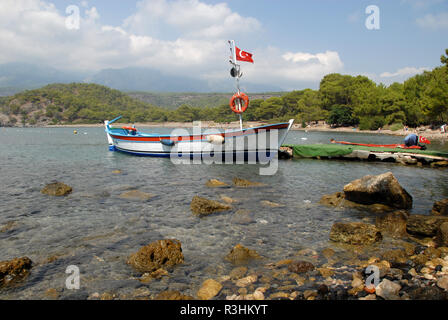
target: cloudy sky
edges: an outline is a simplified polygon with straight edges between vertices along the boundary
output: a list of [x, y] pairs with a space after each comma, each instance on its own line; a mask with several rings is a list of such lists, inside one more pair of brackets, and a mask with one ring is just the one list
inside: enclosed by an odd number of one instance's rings
[[[327, 73], [336, 72], [355, 75], [361, 74], [387, 84], [404, 79], [440, 64], [440, 56], [448, 46], [448, 0], [386, 0], [382, 1], [344, 0], [310, 1], [286, 0], [102, 0], [0, 0], [0, 63], [15, 62], [28, 62], [60, 69], [92, 72], [106, 68], [141, 67], [153, 68], [167, 74], [188, 75], [212, 81], [228, 77], [228, 39], [235, 39], [239, 47], [253, 54], [254, 64], [242, 63], [244, 78], [253, 83], [273, 84], [286, 90], [318, 87], [320, 79]], [[365, 10], [373, 4], [379, 9], [378, 29], [367, 28], [366, 23], [375, 24], [371, 10]], [[76, 24], [76, 12], [79, 8], [80, 21]]]

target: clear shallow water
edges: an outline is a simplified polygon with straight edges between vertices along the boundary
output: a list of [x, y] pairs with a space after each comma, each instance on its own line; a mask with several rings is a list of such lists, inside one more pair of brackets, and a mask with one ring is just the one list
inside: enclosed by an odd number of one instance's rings
[[[328, 235], [332, 224], [337, 221], [369, 219], [374, 222], [374, 216], [354, 210], [336, 210], [316, 204], [322, 195], [340, 191], [346, 183], [368, 174], [378, 174], [391, 171], [414, 198], [413, 213], [429, 213], [434, 201], [448, 197], [448, 170], [399, 166], [395, 164], [316, 160], [307, 159], [280, 161], [277, 173], [273, 176], [259, 176], [259, 165], [174, 165], [167, 159], [135, 157], [109, 151], [103, 128], [80, 128], [77, 135], [73, 135], [73, 128], [0, 128], [0, 226], [13, 221], [13, 229], [0, 233], [0, 261], [28, 255], [36, 265], [24, 283], [15, 289], [0, 292], [0, 298], [28, 298], [41, 299], [48, 288], [57, 288], [62, 298], [85, 299], [90, 293], [110, 291], [125, 294], [142, 287], [154, 293], [170, 288], [194, 295], [203, 280], [227, 274], [234, 267], [222, 259], [236, 243], [241, 243], [267, 257], [266, 263], [290, 257], [303, 248], [319, 249], [330, 246]], [[182, 242], [185, 264], [176, 267], [171, 275], [144, 285], [133, 277], [140, 275], [125, 263], [127, 257], [144, 245], [161, 238], [176, 238]], [[352, 141], [376, 143], [394, 143], [402, 141], [400, 137], [353, 133], [332, 133], [291, 131], [285, 143], [328, 143], [330, 138]], [[194, 194], [213, 199], [225, 195], [238, 200], [232, 212], [216, 214], [201, 219], [192, 215], [189, 206]], [[265, 183], [268, 187], [247, 189], [236, 188], [212, 189], [205, 187], [205, 181], [214, 178], [230, 183], [235, 176]], [[39, 193], [42, 186], [56, 180], [73, 186], [73, 193], [63, 198], [48, 197]], [[81, 272], [81, 290], [65, 290], [65, 268], [70, 265], [77, 265]], [[147, 202], [119, 199], [118, 195], [133, 188], [157, 195]], [[240, 224], [234, 213], [239, 209], [249, 209], [253, 223]], [[263, 199], [283, 204], [285, 208], [265, 208], [260, 203]], [[448, 151], [448, 144], [433, 142], [431, 148]], [[45, 262], [50, 256], [59, 256], [54, 262]], [[161, 127], [157, 132], [170, 133], [170, 129]], [[112, 174], [118, 168], [122, 174]]]

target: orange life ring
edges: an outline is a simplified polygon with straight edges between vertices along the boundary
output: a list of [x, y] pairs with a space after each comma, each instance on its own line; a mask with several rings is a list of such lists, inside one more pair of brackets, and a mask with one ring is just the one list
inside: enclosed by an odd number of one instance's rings
[[136, 128], [125, 126], [123, 126], [122, 129], [134, 131], [136, 131]]
[[[229, 104], [232, 111], [236, 113], [243, 113], [247, 108], [249, 104], [249, 97], [244, 93], [237, 93], [232, 96], [232, 97]], [[241, 110], [239, 110], [236, 102], [236, 98], [237, 99], [241, 100], [245, 103], [241, 106]]]

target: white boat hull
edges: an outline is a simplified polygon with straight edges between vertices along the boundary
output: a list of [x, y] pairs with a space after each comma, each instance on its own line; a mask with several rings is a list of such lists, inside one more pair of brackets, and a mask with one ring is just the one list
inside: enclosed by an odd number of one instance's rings
[[293, 123], [293, 119], [287, 123], [283, 123], [247, 129], [194, 135], [160, 135], [148, 134], [115, 128], [110, 128], [107, 121], [105, 121], [107, 137], [111, 151], [119, 151], [131, 154], [143, 156], [164, 157], [193, 157], [198, 156], [202, 158], [207, 157], [232, 157], [236, 155], [243, 155], [248, 157], [261, 158], [271, 158], [275, 155], [285, 139]]

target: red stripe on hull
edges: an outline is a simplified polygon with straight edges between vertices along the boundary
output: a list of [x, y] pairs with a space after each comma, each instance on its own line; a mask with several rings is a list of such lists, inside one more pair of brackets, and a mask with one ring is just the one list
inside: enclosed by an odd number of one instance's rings
[[214, 135], [219, 135], [225, 137], [225, 138], [241, 136], [258, 133], [260, 131], [268, 131], [278, 129], [285, 129], [289, 127], [289, 123], [284, 123], [286, 124], [281, 124], [269, 126], [264, 127], [260, 128], [247, 129], [243, 131], [230, 132], [226, 133], [221, 133], [202, 135], [181, 136], [169, 137], [162, 137], [158, 136], [152, 137], [142, 137], [128, 136], [116, 135], [110, 134], [112, 138], [116, 139], [132, 141], [159, 141], [164, 140], [181, 141], [185, 141], [204, 140], [207, 136]]

